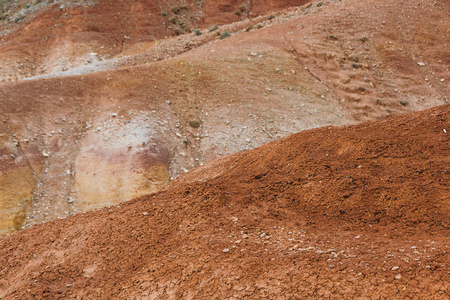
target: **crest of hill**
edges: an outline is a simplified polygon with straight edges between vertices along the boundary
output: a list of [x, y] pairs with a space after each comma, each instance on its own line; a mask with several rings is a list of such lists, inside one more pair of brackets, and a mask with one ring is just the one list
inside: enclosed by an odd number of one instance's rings
[[[62, 296], [68, 298], [82, 297], [93, 298], [100, 296], [118, 298], [161, 296], [198, 297], [244, 295], [242, 290], [229, 290], [228, 286], [254, 286], [274, 277], [281, 283], [267, 290], [273, 297], [299, 293], [288, 277], [308, 273], [306, 280], [316, 274], [317, 285], [307, 282], [301, 295], [308, 295], [306, 288], [321, 285], [320, 280], [340, 282], [345, 287], [338, 291], [341, 296], [352, 297], [374, 292], [382, 294], [403, 283], [392, 283], [390, 272], [378, 266], [377, 258], [368, 258], [373, 252], [373, 242], [380, 247], [405, 247], [406, 240], [413, 240], [415, 249], [427, 240], [443, 237], [449, 228], [449, 163], [450, 105], [445, 105], [425, 111], [392, 118], [383, 121], [343, 127], [325, 127], [302, 132], [253, 150], [240, 153], [212, 162], [179, 178], [159, 193], [139, 198], [123, 204], [35, 226], [0, 239], [0, 297], [25, 299]], [[362, 248], [358, 260], [372, 259], [375, 277], [368, 276], [354, 282], [327, 267], [327, 262], [308, 250], [336, 245], [348, 249]], [[445, 285], [446, 268], [442, 268], [449, 255], [444, 251], [430, 258], [436, 266], [432, 271], [411, 263], [401, 267], [412, 271], [402, 275], [420, 282], [424, 280]], [[283, 248], [293, 230], [307, 240], [312, 236], [314, 247], [304, 249], [296, 256], [288, 256]], [[414, 284], [407, 289], [397, 288], [403, 296], [416, 292], [430, 296], [432, 283], [422, 289]], [[352, 230], [364, 231], [367, 239], [361, 238], [355, 248], [350, 248], [349, 235], [355, 236]], [[240, 252], [232, 238], [242, 234], [245, 246]], [[260, 241], [270, 231], [278, 242]], [[383, 279], [382, 284], [375, 285], [370, 278]], [[349, 272], [358, 271], [358, 264], [354, 263]], [[326, 236], [327, 244], [322, 245], [321, 236]], [[406, 239], [401, 235], [414, 232]], [[360, 270], [369, 273], [367, 265]], [[378, 249], [376, 256], [386, 252]]]
[[365, 123], [356, 126], [326, 127], [301, 132], [263, 146], [254, 150], [229, 156], [193, 170], [165, 188], [166, 192], [190, 195], [194, 199], [214, 196], [215, 202], [225, 205], [231, 203], [238, 205], [247, 205], [251, 203], [266, 202], [271, 205], [306, 213], [345, 220], [354, 224], [370, 222], [386, 224], [396, 221], [407, 224], [428, 223], [440, 226], [448, 226], [450, 191], [448, 185], [450, 178], [448, 167], [450, 162], [449, 141], [449, 104], [429, 110], [388, 119], [384, 121]]

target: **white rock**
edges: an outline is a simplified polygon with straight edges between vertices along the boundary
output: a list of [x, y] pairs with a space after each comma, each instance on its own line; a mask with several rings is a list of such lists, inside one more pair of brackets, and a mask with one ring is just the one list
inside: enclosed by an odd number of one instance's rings
[[418, 65], [421, 66], [425, 66], [425, 63], [421, 62], [418, 62]]

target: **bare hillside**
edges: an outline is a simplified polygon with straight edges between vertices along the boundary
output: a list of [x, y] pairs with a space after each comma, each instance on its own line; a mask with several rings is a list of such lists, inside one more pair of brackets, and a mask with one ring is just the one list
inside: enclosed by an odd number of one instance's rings
[[327, 127], [305, 131], [255, 149], [213, 161], [177, 179], [160, 192], [118, 205], [35, 226], [0, 239], [0, 297], [7, 299], [65, 298], [164, 299], [180, 298], [195, 299], [315, 298], [364, 299], [380, 298], [401, 299], [417, 297], [423, 299], [448, 299], [450, 230], [449, 149], [450, 105], [421, 112], [355, 126]]
[[[214, 8], [220, 2], [188, 2], [186, 9], [176, 2], [141, 1], [55, 2], [50, 5], [40, 3], [29, 8], [30, 14], [20, 22], [3, 21], [3, 39], [0, 47], [1, 75], [5, 81], [0, 87], [0, 233], [8, 233], [30, 225], [117, 203], [161, 190], [171, 180], [214, 159], [253, 148], [303, 130], [322, 126], [351, 124], [382, 119], [411, 111], [418, 111], [448, 102], [449, 3], [442, 1], [416, 0], [404, 4], [397, 1], [361, 1], [346, 0], [315, 2], [278, 11], [296, 3], [261, 1], [246, 2], [240, 16], [234, 12], [242, 3], [227, 2]], [[203, 34], [186, 33], [174, 37], [173, 28], [190, 19], [190, 29], [199, 28]], [[72, 65], [57, 63], [61, 57]], [[23, 9], [17, 5], [11, 16]]]

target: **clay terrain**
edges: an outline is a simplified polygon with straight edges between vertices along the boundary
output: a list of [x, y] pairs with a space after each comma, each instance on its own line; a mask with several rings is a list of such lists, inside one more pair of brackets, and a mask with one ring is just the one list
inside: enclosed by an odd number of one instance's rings
[[450, 177], [449, 134], [443, 131], [450, 125], [450, 106], [446, 105], [422, 112], [355, 126], [335, 127], [329, 126], [301, 132], [258, 148], [213, 161], [182, 176], [168, 185], [163, 191], [114, 206], [39, 225], [5, 237], [0, 242], [0, 297], [8, 299], [101, 299], [287, 299], [292, 298], [381, 299], [449, 299], [450, 226], [449, 183]]
[[10, 1], [0, 1], [0, 299], [416, 299], [450, 299], [450, 104], [450, 1], [339, 0], [309, 1], [233, 0], [130, 0]]

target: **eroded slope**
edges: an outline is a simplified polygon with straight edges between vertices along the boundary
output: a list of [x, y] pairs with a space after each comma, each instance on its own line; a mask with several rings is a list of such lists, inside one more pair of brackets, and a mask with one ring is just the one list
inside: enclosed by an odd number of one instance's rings
[[[114, 204], [159, 190], [172, 179], [213, 159], [252, 148], [302, 130], [331, 124], [339, 125], [386, 118], [391, 115], [433, 107], [448, 102], [448, 57], [445, 50], [449, 43], [447, 2], [417, 0], [404, 4], [397, 1], [357, 1], [347, 0], [318, 2], [265, 16], [243, 20], [197, 36], [190, 34], [162, 41], [137, 43], [123, 49], [114, 59], [106, 60], [104, 72], [86, 74], [75, 68], [62, 73], [79, 76], [65, 76], [53, 73], [51, 78], [4, 84], [0, 89], [0, 156], [2, 191], [2, 234], [30, 225], [67, 216], [77, 212]], [[218, 34], [231, 31], [232, 37], [221, 40]], [[87, 7], [81, 15], [88, 17], [90, 11]]]
[[121, 298], [229, 298], [336, 297], [340, 298], [371, 297], [405, 298], [410, 297], [444, 299], [448, 296], [449, 226], [449, 130], [450, 106], [446, 105], [422, 112], [389, 119], [385, 121], [345, 127], [326, 127], [303, 132], [252, 150], [214, 161], [174, 181], [164, 191], [116, 206], [39, 225], [0, 239], [0, 296], [6, 298], [81, 297], [92, 299], [100, 297]]

